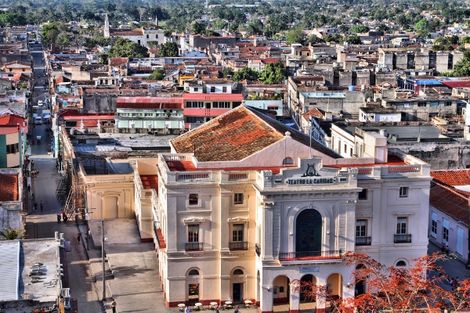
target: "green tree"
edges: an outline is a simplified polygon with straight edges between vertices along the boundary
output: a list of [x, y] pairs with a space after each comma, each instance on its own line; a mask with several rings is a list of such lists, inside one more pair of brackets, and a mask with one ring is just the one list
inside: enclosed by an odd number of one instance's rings
[[57, 42], [57, 39], [60, 33], [64, 30], [64, 26], [59, 22], [50, 22], [43, 25], [41, 35], [43, 43], [51, 47], [51, 48], [55, 46]]
[[259, 80], [266, 84], [278, 84], [284, 81], [286, 77], [286, 72], [284, 67], [282, 63], [278, 62], [276, 63], [267, 64], [264, 68], [260, 73], [259, 76]]
[[165, 77], [165, 70], [161, 69], [157, 69], [153, 71], [148, 78], [148, 79], [153, 80], [163, 80]]
[[470, 76], [470, 50], [466, 50], [462, 59], [454, 66], [454, 70], [449, 74], [452, 76], [459, 76], [457, 77], [464, 76]]
[[165, 42], [160, 48], [158, 52], [158, 56], [165, 57], [173, 57], [178, 56], [178, 47], [177, 43], [173, 42]]
[[354, 34], [355, 35], [351, 35], [346, 38], [346, 41], [350, 44], [360, 44], [362, 43], [359, 37], [360, 36], [358, 36]]
[[144, 47], [127, 39], [121, 38], [117, 38], [114, 42], [108, 54], [109, 58], [116, 57], [122, 57], [137, 58], [148, 57], [148, 53], [147, 48]]
[[429, 23], [427, 19], [421, 18], [415, 25], [415, 30], [417, 31], [418, 35], [422, 37], [426, 37], [429, 33], [430, 32], [430, 28]]
[[286, 40], [288, 44], [299, 43], [304, 44], [306, 40], [306, 36], [302, 29], [300, 28], [295, 28], [290, 30], [289, 30], [286, 35]]
[[196, 34], [201, 34], [205, 33], [206, 29], [207, 29], [207, 25], [204, 23], [198, 21], [194, 21], [191, 26], [192, 32]]
[[220, 71], [218, 76], [220, 77], [218, 78], [229, 78], [233, 76], [234, 74], [233, 70], [232, 69], [228, 67], [224, 67], [222, 71]]
[[366, 25], [356, 24], [358, 25], [354, 25], [350, 28], [350, 32], [353, 33], [364, 33], [369, 31], [369, 27], [365, 26]]
[[233, 80], [238, 81], [245, 80], [254, 81], [258, 80], [259, 73], [258, 72], [251, 69], [252, 68], [245, 67], [244, 68], [238, 71], [233, 74]]
[[13, 240], [18, 238], [22, 236], [22, 231], [17, 229], [6, 228], [8, 229], [2, 230], [0, 236], [7, 240]]

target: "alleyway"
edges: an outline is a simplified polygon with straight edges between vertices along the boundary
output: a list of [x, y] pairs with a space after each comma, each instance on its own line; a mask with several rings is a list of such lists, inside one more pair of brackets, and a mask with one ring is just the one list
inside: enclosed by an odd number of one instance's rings
[[[54, 232], [57, 231], [64, 233], [65, 238], [70, 241], [70, 252], [66, 253], [66, 259], [64, 263], [68, 264], [68, 275], [65, 277], [71, 290], [72, 298], [78, 299], [78, 305], [80, 312], [101, 312], [101, 307], [93, 284], [87, 279], [89, 271], [88, 263], [82, 245], [78, 244], [76, 239], [78, 231], [75, 223], [71, 222], [58, 224], [56, 215], [61, 209], [60, 203], [56, 200], [56, 186], [58, 176], [55, 165], [55, 160], [48, 153], [50, 142], [47, 138], [47, 130], [50, 124], [43, 124], [30, 128], [31, 138], [36, 138], [36, 136], [41, 136], [41, 143], [31, 144], [31, 155], [30, 159], [34, 162], [35, 169], [39, 171], [39, 175], [32, 180], [31, 192], [29, 196], [30, 204], [37, 203], [37, 207], [35, 211], [33, 205], [28, 206], [30, 209], [26, 218], [26, 238], [49, 238], [54, 237]], [[44, 65], [43, 54], [42, 53], [33, 53], [33, 62], [35, 69], [34, 74], [37, 82], [43, 84], [45, 72], [43, 69]], [[39, 99], [43, 99], [46, 95], [46, 89], [35, 89], [33, 93], [33, 103]], [[34, 202], [31, 196], [34, 194]], [[43, 208], [41, 211], [41, 202]]]

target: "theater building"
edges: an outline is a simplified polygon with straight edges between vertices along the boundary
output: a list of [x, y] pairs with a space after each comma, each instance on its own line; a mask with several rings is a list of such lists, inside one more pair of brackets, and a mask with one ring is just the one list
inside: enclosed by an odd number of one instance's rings
[[327, 308], [328, 302], [326, 298], [307, 299], [296, 287], [302, 279], [327, 287], [330, 297], [348, 298], [367, 289], [367, 284], [355, 284], [352, 275], [355, 267], [345, 264], [342, 257], [346, 252], [354, 251], [368, 254], [385, 265], [408, 266], [414, 259], [427, 253], [427, 226], [430, 180], [428, 164], [397, 151], [387, 151], [387, 147], [379, 145], [374, 156], [366, 158], [344, 158], [300, 133], [290, 130], [275, 120], [254, 109], [241, 106], [171, 141], [172, 153], [159, 155], [155, 163], [156, 191], [149, 207], [152, 218], [148, 220], [154, 230], [154, 239], [157, 247], [161, 281], [168, 306], [200, 302], [206, 304], [229, 300], [235, 303], [243, 303], [246, 299], [258, 304], [262, 312], [279, 311], [278, 305], [293, 313], [305, 308], [315, 308], [321, 312]]

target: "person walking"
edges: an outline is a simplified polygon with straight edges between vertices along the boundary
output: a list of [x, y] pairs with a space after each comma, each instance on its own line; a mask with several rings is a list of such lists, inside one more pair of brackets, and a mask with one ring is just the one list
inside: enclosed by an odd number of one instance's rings
[[185, 309], [184, 313], [191, 313], [191, 310], [189, 306], [186, 306]]
[[112, 312], [115, 313], [116, 313], [116, 303], [114, 299], [111, 304]]
[[219, 305], [217, 305], [215, 311], [215, 313], [220, 313], [220, 309]]
[[41, 199], [40, 206], [40, 212], [43, 212], [43, 203]]
[[79, 244], [81, 239], [81, 235], [79, 232], [77, 235], [77, 240]]
[[234, 309], [234, 313], [240, 313], [239, 306], [236, 306], [235, 311]]
[[57, 222], [60, 223], [61, 221], [61, 213], [57, 213]]
[[34, 211], [37, 211], [37, 204], [35, 201], [33, 207], [34, 205]]

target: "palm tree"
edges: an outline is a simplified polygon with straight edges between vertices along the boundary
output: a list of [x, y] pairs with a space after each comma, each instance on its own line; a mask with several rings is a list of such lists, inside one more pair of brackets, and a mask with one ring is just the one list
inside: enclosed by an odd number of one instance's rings
[[22, 230], [18, 229], [7, 228], [0, 232], [1, 237], [2, 237], [6, 240], [13, 240], [18, 238], [21, 237], [22, 233]]

